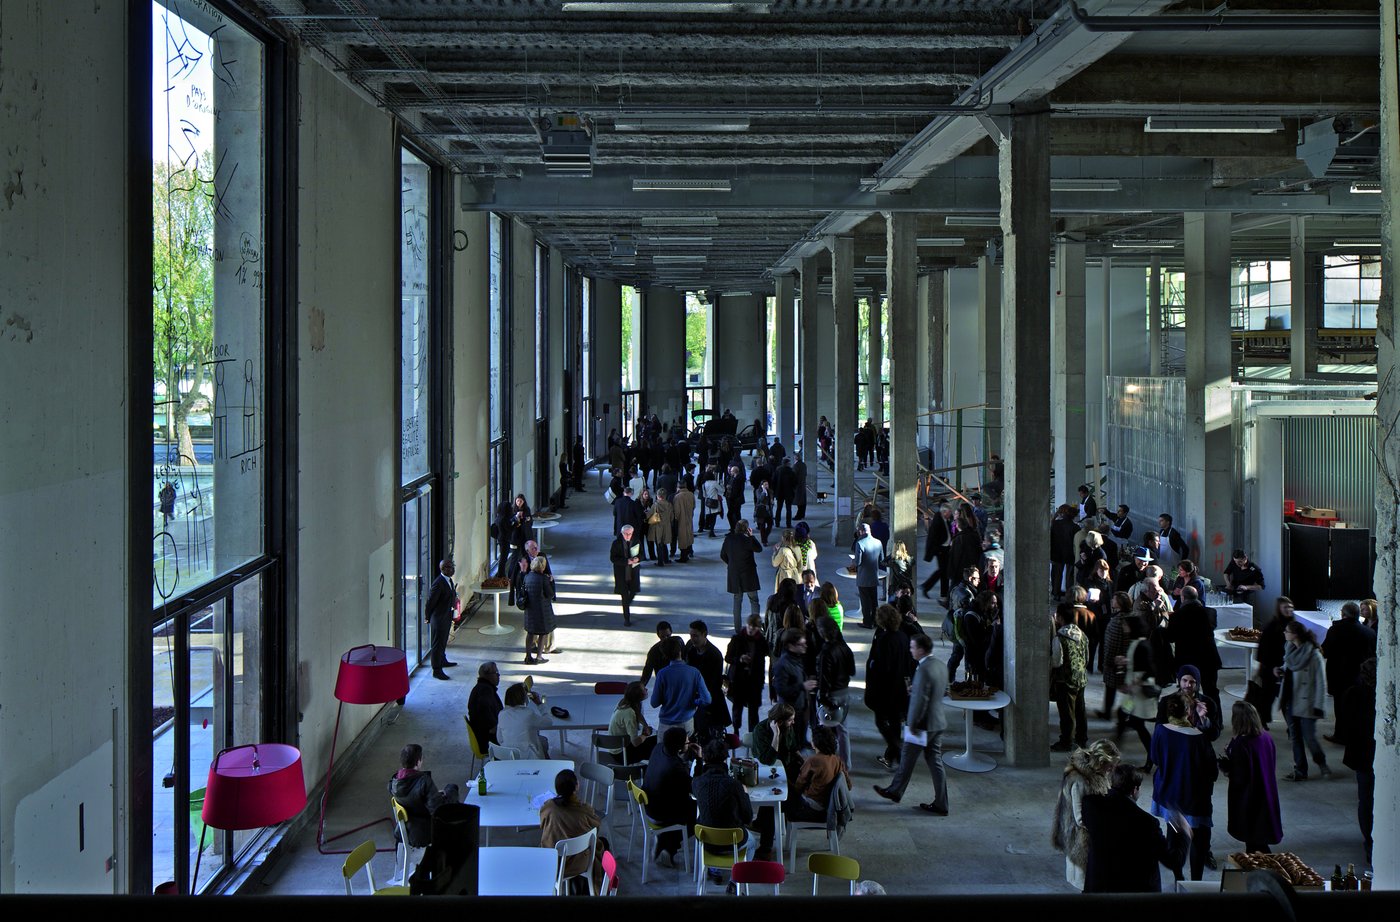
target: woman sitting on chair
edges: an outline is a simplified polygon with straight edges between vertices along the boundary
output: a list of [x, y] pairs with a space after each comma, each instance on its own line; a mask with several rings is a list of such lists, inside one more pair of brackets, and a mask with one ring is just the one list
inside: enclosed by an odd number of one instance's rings
[[646, 700], [646, 688], [639, 682], [630, 682], [609, 721], [608, 733], [625, 737], [624, 761], [630, 765], [646, 761], [650, 758], [657, 741], [654, 729], [648, 725], [642, 712], [642, 702]]
[[498, 717], [498, 736], [500, 746], [518, 750], [520, 759], [549, 759], [548, 743], [540, 732], [553, 726], [553, 719], [544, 711], [541, 699], [537, 694], [527, 691], [524, 683], [516, 683], [509, 688], [504, 697], [504, 707]]
[[[579, 800], [577, 794], [579, 783], [574, 770], [564, 769], [556, 775], [554, 786], [557, 796], [545, 802], [540, 809], [541, 847], [552, 848], [560, 841], [588, 833], [601, 827], [601, 821], [592, 806]], [[566, 879], [590, 873], [587, 852], [568, 857], [563, 874]], [[600, 838], [594, 852], [594, 861], [591, 873], [596, 887], [601, 884], [601, 854], [609, 846]]]

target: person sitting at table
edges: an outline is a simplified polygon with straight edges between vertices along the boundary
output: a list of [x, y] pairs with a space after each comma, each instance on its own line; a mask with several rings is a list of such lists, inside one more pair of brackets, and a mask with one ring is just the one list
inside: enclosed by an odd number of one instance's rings
[[407, 814], [406, 829], [409, 847], [422, 848], [431, 844], [431, 816], [443, 803], [457, 803], [461, 800], [458, 784], [450, 783], [440, 790], [436, 787], [430, 772], [422, 771], [423, 749], [420, 744], [408, 744], [402, 748], [400, 755], [400, 768], [389, 781], [389, 790], [392, 796], [404, 809]]
[[649, 760], [657, 742], [654, 731], [647, 723], [642, 712], [642, 703], [646, 698], [646, 691], [641, 682], [631, 682], [627, 686], [610, 719], [608, 729], [609, 734], [623, 736], [625, 762], [630, 765]]
[[503, 706], [497, 690], [500, 682], [500, 674], [497, 665], [490, 660], [479, 665], [477, 682], [470, 694], [467, 709], [467, 721], [476, 736], [478, 744], [485, 749], [489, 743], [498, 743], [498, 719]]
[[[556, 775], [554, 785], [556, 796], [546, 801], [540, 808], [541, 847], [552, 848], [560, 841], [578, 836], [601, 828], [601, 820], [591, 805], [581, 801], [577, 794], [579, 784], [576, 772], [565, 768]], [[601, 855], [609, 848], [606, 840], [600, 836], [594, 854], [593, 868], [589, 869], [587, 852], [576, 854], [566, 860], [563, 872], [565, 879], [591, 872], [596, 889], [602, 883]], [[582, 881], [573, 880], [570, 889], [579, 887]]]
[[[697, 823], [713, 828], [735, 828], [744, 829], [754, 820], [755, 814], [749, 795], [743, 784], [729, 773], [727, 761], [729, 752], [727, 744], [723, 739], [712, 739], [702, 748], [703, 768], [692, 780], [692, 790], [697, 806]], [[746, 860], [753, 860], [756, 846], [755, 837], [748, 833], [740, 844]], [[707, 847], [713, 853], [730, 853], [730, 845]], [[710, 869], [712, 879], [722, 879], [718, 869]]]
[[788, 819], [795, 822], [824, 822], [827, 817], [832, 788], [844, 778], [846, 790], [851, 790], [852, 784], [847, 766], [836, 753], [837, 737], [833, 727], [818, 725], [812, 729], [812, 740], [816, 751], [807, 757], [800, 767], [790, 791], [786, 807]]
[[[667, 728], [646, 767], [642, 787], [648, 798], [647, 815], [657, 826], [684, 825], [688, 833], [692, 832], [696, 814], [696, 802], [691, 796], [691, 765], [700, 754], [699, 746], [688, 741], [686, 731], [681, 727], [674, 726]], [[672, 831], [657, 836], [653, 858], [659, 865], [661, 853], [665, 853], [674, 867], [677, 850], [683, 845], [682, 833]]]
[[522, 759], [549, 759], [548, 744], [540, 731], [552, 727], [555, 721], [544, 710], [541, 697], [533, 692], [527, 692], [524, 684], [516, 683], [507, 690], [504, 699], [504, 707], [499, 716], [498, 723], [499, 746], [516, 749]]

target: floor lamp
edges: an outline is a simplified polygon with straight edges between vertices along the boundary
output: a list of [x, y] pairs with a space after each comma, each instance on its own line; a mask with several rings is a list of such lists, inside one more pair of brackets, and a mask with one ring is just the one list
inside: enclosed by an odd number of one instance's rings
[[[400, 649], [368, 644], [352, 648], [341, 657], [334, 695], [339, 702], [330, 759], [322, 795], [317, 837], [318, 851], [322, 854], [348, 854], [350, 850], [327, 850], [325, 844], [382, 822], [388, 822], [388, 817], [366, 823], [326, 839], [324, 832], [338, 732], [344, 704], [368, 704], [381, 705], [406, 697], [409, 691], [409, 679], [405, 652]], [[378, 849], [385, 852], [393, 849]]]
[[195, 893], [207, 828], [229, 831], [256, 829], [279, 824], [293, 817], [306, 806], [306, 793], [300, 753], [296, 747], [284, 744], [248, 744], [221, 750], [211, 764], [201, 814], [203, 827], [189, 893]]

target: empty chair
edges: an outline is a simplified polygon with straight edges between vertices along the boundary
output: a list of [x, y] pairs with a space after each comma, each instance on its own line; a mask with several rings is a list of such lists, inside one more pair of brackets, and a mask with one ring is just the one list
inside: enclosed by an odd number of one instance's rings
[[363, 868], [368, 884], [368, 895], [409, 895], [408, 886], [393, 886], [380, 889], [376, 888], [370, 863], [376, 854], [376, 847], [373, 840], [366, 840], [349, 853], [343, 864], [342, 869], [346, 895], [357, 896], [352, 885], [352, 879]]
[[614, 794], [614, 787], [617, 780], [611, 769], [595, 762], [584, 762], [579, 767], [579, 775], [581, 780], [589, 783], [589, 792], [586, 802], [593, 805], [599, 791], [603, 792], [603, 804], [601, 809], [600, 818], [611, 835], [610, 815]]
[[518, 760], [522, 757], [520, 751], [515, 748], [501, 746], [495, 743], [489, 743], [489, 755], [492, 760]]
[[628, 790], [638, 809], [633, 815], [633, 830], [629, 834], [629, 861], [631, 853], [631, 844], [638, 815], [641, 817], [643, 837], [642, 873], [642, 883], [646, 884], [648, 868], [653, 859], [656, 838], [660, 833], [677, 832], [681, 834], [682, 844], [678, 852], [681, 856], [684, 868], [689, 871], [686, 840], [687, 832], [685, 825], [661, 825], [652, 821], [645, 811], [648, 801], [646, 792], [629, 779], [626, 783]]
[[396, 856], [397, 869], [395, 883], [401, 885], [405, 885], [422, 856], [426, 848], [409, 846], [407, 826], [408, 819], [406, 810], [396, 799], [391, 797], [391, 805], [399, 836], [399, 841]]
[[[822, 832], [826, 835], [828, 851], [840, 855], [840, 837], [838, 831], [830, 825], [828, 820], [823, 820], [799, 821], [795, 822], [785, 820], [785, 840], [788, 844], [789, 852], [786, 868], [790, 871], [795, 870], [795, 863], [797, 847], [797, 832], [805, 830]], [[832, 787], [831, 797], [835, 797], [837, 785], [844, 784], [839, 775], [836, 782]], [[832, 816], [829, 808], [828, 817]]]
[[[484, 761], [490, 757], [490, 753], [482, 744], [468, 721], [466, 725], [469, 743], [473, 757], [468, 777], [475, 777], [477, 772], [476, 767], [478, 760]], [[464, 714], [464, 722], [469, 720]]]
[[[592, 868], [597, 842], [597, 829], [590, 829], [587, 833], [556, 842], [555, 847], [558, 857], [558, 868], [555, 887], [556, 895], [563, 896], [567, 893], [565, 884], [574, 877], [581, 877], [586, 879], [590, 895], [596, 895], [592, 877]], [[570, 857], [585, 853], [589, 856], [583, 873], [566, 877], [564, 871]]]
[[618, 892], [618, 886], [617, 865], [615, 857], [611, 852], [605, 850], [601, 858], [601, 863], [603, 870], [603, 877], [601, 891], [598, 895], [603, 896], [616, 896]]
[[785, 880], [786, 873], [782, 862], [766, 861], [741, 861], [733, 865], [731, 875], [740, 895], [749, 895], [749, 885], [772, 885], [774, 895], [779, 895], [779, 885]]
[[623, 681], [601, 681], [594, 684], [594, 691], [595, 695], [621, 695], [626, 691], [627, 683]]
[[[746, 840], [747, 834], [743, 828], [737, 827], [717, 828], [696, 824], [694, 828], [696, 863], [696, 895], [703, 895], [706, 873], [709, 868], [730, 869], [739, 862], [739, 844]], [[728, 846], [731, 850], [730, 854], [707, 851], [706, 845], [721, 847]]]
[[817, 895], [820, 878], [824, 876], [848, 881], [850, 894], [855, 895], [856, 883], [860, 877], [860, 863], [853, 858], [827, 853], [816, 852], [808, 856], [808, 869], [813, 875], [813, 895]]

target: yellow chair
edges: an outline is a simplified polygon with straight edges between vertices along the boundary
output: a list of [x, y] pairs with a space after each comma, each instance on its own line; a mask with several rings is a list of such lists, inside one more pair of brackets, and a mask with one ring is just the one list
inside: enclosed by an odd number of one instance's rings
[[352, 878], [363, 868], [369, 885], [369, 895], [409, 895], [409, 888], [405, 886], [394, 886], [383, 888], [376, 888], [370, 863], [376, 854], [376, 846], [372, 839], [359, 844], [347, 857], [342, 868], [346, 894], [352, 896], [356, 895], [352, 885]]
[[629, 779], [626, 783], [628, 791], [637, 807], [637, 812], [633, 814], [633, 823], [629, 836], [629, 861], [631, 856], [631, 850], [637, 816], [641, 816], [643, 837], [642, 876], [642, 884], [647, 882], [648, 868], [653, 860], [654, 844], [659, 834], [669, 832], [679, 832], [683, 840], [679, 851], [685, 870], [689, 872], [686, 840], [687, 834], [685, 825], [661, 825], [654, 822], [647, 816], [646, 807], [649, 802], [646, 792]]
[[[696, 895], [703, 895], [706, 873], [708, 868], [731, 869], [739, 860], [739, 844], [747, 839], [747, 831], [741, 827], [718, 828], [696, 824], [694, 828], [696, 863]], [[712, 853], [705, 850], [706, 845], [731, 847], [731, 854]]]
[[855, 895], [856, 883], [860, 877], [860, 866], [858, 861], [852, 858], [828, 853], [817, 852], [808, 856], [808, 868], [813, 876], [813, 896], [817, 895], [820, 877], [826, 876], [849, 881], [850, 894]]
[[407, 885], [409, 876], [413, 873], [426, 848], [409, 846], [407, 826], [408, 819], [406, 810], [395, 798], [391, 797], [392, 810], [399, 835], [399, 842], [396, 851], [396, 870], [395, 883], [401, 885]]
[[464, 714], [464, 721], [466, 721], [467, 733], [471, 750], [473, 756], [469, 773], [469, 778], [476, 778], [476, 767], [478, 760], [483, 762], [489, 759], [489, 753], [478, 738], [470, 724], [468, 717]]

